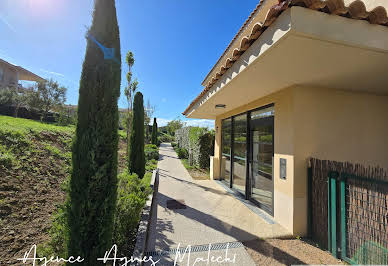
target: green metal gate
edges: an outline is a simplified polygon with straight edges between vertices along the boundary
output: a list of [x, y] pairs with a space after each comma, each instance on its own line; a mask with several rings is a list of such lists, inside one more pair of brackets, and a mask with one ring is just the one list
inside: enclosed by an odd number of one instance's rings
[[[388, 265], [388, 182], [385, 175], [385, 179], [378, 179], [360, 176], [344, 172], [330, 171], [328, 177], [328, 249], [335, 257], [340, 258], [352, 264], [369, 264]], [[375, 176], [381, 176], [378, 172]]]

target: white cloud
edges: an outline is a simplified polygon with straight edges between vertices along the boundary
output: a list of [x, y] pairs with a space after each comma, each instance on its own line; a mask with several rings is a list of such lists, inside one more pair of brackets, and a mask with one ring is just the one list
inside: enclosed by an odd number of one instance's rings
[[[185, 126], [194, 126], [203, 127], [211, 129], [214, 129], [214, 120], [200, 119], [183, 119], [185, 120], [181, 120], [185, 123]], [[157, 118], [157, 122], [159, 127], [166, 126], [168, 122], [172, 121], [174, 119]]]
[[0, 14], [0, 21], [2, 21], [9, 29], [15, 33], [16, 33], [16, 31], [14, 27], [4, 18], [5, 17]]
[[39, 70], [45, 73], [58, 76], [63, 77], [65, 77], [65, 75], [57, 72], [50, 71], [43, 69], [41, 69]]
[[214, 127], [214, 120], [200, 119], [188, 119], [183, 121], [186, 123], [186, 126], [194, 126], [203, 127], [211, 129], [215, 128]]
[[166, 126], [168, 122], [172, 121], [172, 119], [157, 118], [157, 121], [158, 127]]

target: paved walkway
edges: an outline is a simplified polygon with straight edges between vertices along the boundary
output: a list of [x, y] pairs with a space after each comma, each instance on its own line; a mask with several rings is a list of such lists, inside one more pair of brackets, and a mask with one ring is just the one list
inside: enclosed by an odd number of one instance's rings
[[[163, 143], [160, 147], [160, 159], [157, 166], [160, 170], [159, 189], [155, 199], [156, 203], [151, 224], [151, 233], [147, 249], [148, 255], [152, 255], [161, 261], [156, 265], [173, 265], [176, 257], [176, 252], [171, 250], [178, 247], [185, 248], [190, 244], [192, 248], [191, 253], [187, 252], [183, 260], [175, 265], [193, 265], [197, 258], [195, 265], [242, 265], [246, 266], [255, 265], [253, 261], [240, 242], [259, 238], [278, 237], [287, 235], [286, 230], [277, 224], [271, 224], [260, 217], [240, 201], [233, 197], [219, 184], [211, 180], [193, 180], [178, 158], [170, 144]], [[185, 204], [185, 208], [175, 209], [168, 208], [171, 204], [170, 200], [177, 200]], [[210, 259], [220, 256], [219, 261], [224, 263], [200, 261], [208, 259], [209, 249], [211, 243]], [[157, 256], [154, 251], [163, 252]], [[226, 257], [230, 259], [230, 263], [226, 263]], [[235, 255], [235, 263], [231, 262]], [[184, 255], [183, 249], [180, 256]]]

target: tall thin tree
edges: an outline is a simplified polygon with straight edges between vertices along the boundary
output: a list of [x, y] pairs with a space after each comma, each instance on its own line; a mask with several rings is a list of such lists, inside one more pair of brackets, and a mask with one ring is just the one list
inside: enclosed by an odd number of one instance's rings
[[136, 173], [140, 179], [144, 177], [145, 171], [145, 165], [144, 142], [144, 109], [143, 96], [141, 92], [137, 92], [134, 98], [133, 118], [132, 123], [132, 129], [130, 137], [130, 141], [128, 161], [128, 168], [130, 173]]
[[[132, 68], [134, 64], [135, 61], [133, 53], [130, 51], [128, 51], [126, 57], [126, 62], [128, 66], [128, 71], [126, 76], [127, 80], [127, 86], [124, 91], [124, 93], [126, 97], [128, 107], [127, 118], [127, 148], [129, 145], [129, 139], [131, 130], [131, 126], [133, 105], [133, 96], [138, 87], [138, 82], [136, 78], [132, 82]], [[128, 151], [127, 149], [127, 153], [128, 155]]]
[[69, 237], [68, 244], [68, 254], [74, 256], [80, 256], [85, 259], [82, 265], [105, 265], [101, 261], [97, 261], [111, 246], [115, 206], [116, 202], [117, 186], [118, 112], [117, 102], [120, 94], [121, 68], [120, 41], [114, 0], [94, 0], [93, 22], [87, 34], [87, 44], [85, 58], [83, 64], [79, 90], [78, 113], [78, 119], [72, 151], [72, 164], [73, 168], [70, 182], [68, 212]]
[[151, 137], [152, 144], [156, 145], [158, 144], [157, 137], [157, 130], [158, 132], [157, 122], [156, 118], [154, 118]]

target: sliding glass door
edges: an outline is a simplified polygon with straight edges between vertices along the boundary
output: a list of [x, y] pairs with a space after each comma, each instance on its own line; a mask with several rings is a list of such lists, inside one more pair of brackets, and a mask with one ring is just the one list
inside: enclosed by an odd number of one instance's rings
[[274, 145], [274, 106], [272, 105], [228, 118], [222, 121], [221, 132], [222, 144], [221, 142], [222, 158], [220, 163], [221, 173], [220, 178], [225, 184], [255, 203], [261, 208], [267, 212], [273, 215], [273, 167]]
[[251, 142], [250, 140], [251, 147], [250, 176], [250, 199], [258, 204], [260, 208], [273, 215], [273, 167], [274, 145], [273, 139], [274, 131], [274, 126], [273, 107], [252, 112], [251, 113]]

